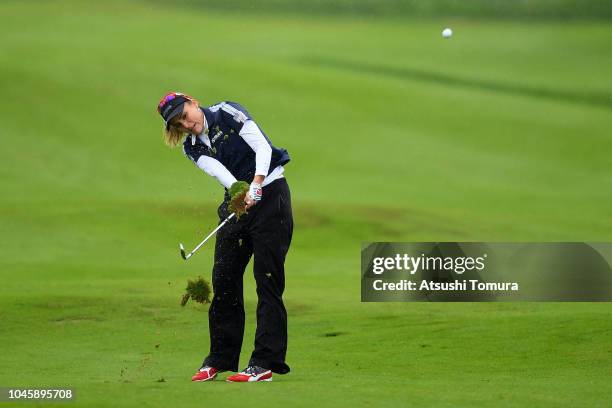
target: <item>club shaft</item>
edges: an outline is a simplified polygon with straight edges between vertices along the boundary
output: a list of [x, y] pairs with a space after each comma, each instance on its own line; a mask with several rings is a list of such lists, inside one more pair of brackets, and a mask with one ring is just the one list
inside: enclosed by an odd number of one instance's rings
[[211, 237], [222, 227], [231, 219], [233, 218], [235, 214], [233, 213], [232, 213], [220, 224], [201, 242], [188, 254], [186, 258], [189, 259], [199, 248], [205, 244], [210, 237]]

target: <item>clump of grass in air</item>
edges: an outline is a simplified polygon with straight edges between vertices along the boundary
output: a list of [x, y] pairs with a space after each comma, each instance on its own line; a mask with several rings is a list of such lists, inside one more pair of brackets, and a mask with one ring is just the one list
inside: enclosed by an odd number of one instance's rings
[[199, 277], [193, 280], [189, 280], [186, 289], [186, 293], [182, 296], [181, 301], [181, 306], [185, 306], [190, 298], [199, 303], [205, 304], [210, 302], [210, 296], [212, 292], [211, 288], [210, 283], [203, 278]]
[[244, 181], [237, 181], [231, 185], [229, 190], [230, 200], [228, 208], [230, 212], [235, 213], [237, 218], [241, 216], [246, 213], [245, 203], [244, 200], [249, 189], [249, 184]]

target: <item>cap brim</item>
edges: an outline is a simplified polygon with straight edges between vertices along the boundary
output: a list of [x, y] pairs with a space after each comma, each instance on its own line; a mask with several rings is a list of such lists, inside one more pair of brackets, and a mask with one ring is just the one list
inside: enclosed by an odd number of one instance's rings
[[181, 104], [174, 108], [168, 115], [168, 117], [166, 121], [165, 120], [166, 130], [168, 130], [169, 129], [171, 120], [182, 113], [184, 105], [184, 103], [181, 103]]

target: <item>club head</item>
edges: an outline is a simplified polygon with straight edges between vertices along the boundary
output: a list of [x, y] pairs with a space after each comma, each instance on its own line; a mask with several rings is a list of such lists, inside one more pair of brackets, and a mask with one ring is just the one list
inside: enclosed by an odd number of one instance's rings
[[187, 260], [187, 255], [186, 257], [185, 249], [182, 243], [179, 244], [179, 245], [181, 256], [184, 260]]

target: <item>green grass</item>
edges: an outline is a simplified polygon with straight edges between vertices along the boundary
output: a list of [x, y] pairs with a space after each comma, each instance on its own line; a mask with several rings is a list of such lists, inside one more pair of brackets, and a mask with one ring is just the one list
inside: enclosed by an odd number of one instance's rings
[[[609, 20], [612, 16], [612, 5], [608, 2], [597, 0], [515, 0], [510, 2], [505, 0], [470, 0], [466, 1], [448, 0], [275, 0], [259, 0], [255, 2], [247, 0], [227, 0], [222, 2], [211, 0], [177, 0], [174, 4], [206, 10], [224, 10], [233, 12], [261, 12], [281, 14], [285, 13], [317, 15], [387, 16], [421, 17], [443, 16], [480, 17], [506, 19], [510, 18], [560, 20], [592, 19]], [[164, 4], [159, 0], [149, 0], [159, 4]]]
[[[77, 406], [175, 406], [180, 405], [355, 406], [602, 406], [612, 398], [608, 377], [611, 363], [610, 304], [569, 303], [449, 304], [360, 304], [359, 255], [361, 241], [475, 240], [520, 241], [611, 241], [612, 167], [610, 163], [612, 116], [612, 27], [606, 22], [536, 22], [447, 19], [416, 20], [231, 14], [200, 9], [173, 9], [147, 3], [39, 2], [3, 2], [0, 6], [1, 165], [0, 328], [2, 347], [0, 386], [71, 386], [77, 389]], [[292, 189], [296, 231], [287, 263], [286, 301], [289, 317], [291, 373], [265, 385], [191, 384], [188, 379], [208, 350], [207, 309], [193, 305], [181, 309], [179, 302], [188, 278], [211, 275], [211, 246], [185, 264], [178, 256], [177, 242], [193, 245], [213, 226], [222, 190], [181, 155], [163, 146], [156, 103], [167, 90], [183, 90], [210, 104], [227, 98], [245, 104], [276, 145], [289, 149], [293, 159], [285, 170]], [[255, 293], [250, 267], [245, 276], [247, 324], [241, 364], [246, 365], [253, 341]], [[441, 40], [440, 30], [450, 24], [456, 33], [450, 41]]]

